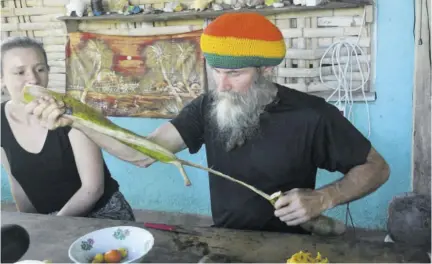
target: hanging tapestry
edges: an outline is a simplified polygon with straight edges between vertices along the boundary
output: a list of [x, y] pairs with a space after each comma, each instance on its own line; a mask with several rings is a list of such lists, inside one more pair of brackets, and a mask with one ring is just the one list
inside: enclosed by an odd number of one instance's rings
[[145, 36], [116, 36], [82, 32], [69, 33], [66, 51], [66, 93], [99, 110], [107, 116], [170, 118], [175, 117], [185, 105], [204, 91], [205, 69], [204, 58], [200, 50], [199, 41], [202, 30], [187, 33], [171, 35]]

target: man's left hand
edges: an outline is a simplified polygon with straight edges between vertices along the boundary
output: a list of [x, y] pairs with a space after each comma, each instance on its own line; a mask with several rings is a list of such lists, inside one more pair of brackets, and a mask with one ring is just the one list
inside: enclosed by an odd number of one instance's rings
[[331, 207], [331, 200], [329, 194], [322, 190], [300, 189], [293, 189], [287, 192], [276, 201], [275, 206], [275, 216], [288, 225], [293, 226], [301, 224], [307, 221], [320, 215], [324, 211]]

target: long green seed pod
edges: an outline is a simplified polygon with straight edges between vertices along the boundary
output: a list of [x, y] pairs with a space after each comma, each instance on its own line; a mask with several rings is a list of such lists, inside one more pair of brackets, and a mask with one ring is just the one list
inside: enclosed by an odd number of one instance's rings
[[[188, 166], [203, 170], [237, 183], [251, 190], [270, 202], [273, 206], [282, 193], [279, 192], [269, 195], [254, 187], [215, 170], [187, 161], [177, 158], [175, 154], [163, 147], [133, 132], [116, 125], [95, 109], [66, 94], [58, 93], [36, 85], [25, 85], [23, 89], [23, 102], [27, 103], [45, 96], [53, 97], [55, 100], [64, 102], [67, 110], [63, 117], [73, 119], [72, 127], [79, 129], [79, 126], [84, 126], [94, 130], [100, 133], [114, 138], [149, 157], [160, 162], [173, 165], [177, 167], [183, 177], [186, 186], [189, 186], [191, 183], [185, 171], [183, 166]], [[339, 235], [345, 231], [345, 225], [331, 218], [322, 215], [301, 225], [305, 229], [313, 233], [321, 235]]]

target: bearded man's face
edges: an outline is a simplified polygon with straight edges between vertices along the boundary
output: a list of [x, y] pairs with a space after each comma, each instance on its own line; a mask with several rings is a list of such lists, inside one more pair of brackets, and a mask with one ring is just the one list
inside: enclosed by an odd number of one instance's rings
[[272, 102], [276, 96], [277, 92], [277, 88], [273, 83], [266, 79], [265, 74], [266, 69], [262, 68], [247, 68], [231, 70], [232, 69], [222, 69], [212, 68], [212, 75], [209, 79], [209, 89], [213, 102], [211, 112], [211, 117], [215, 124], [218, 130], [218, 139], [224, 144], [227, 151], [229, 151], [244, 144], [246, 140], [251, 138], [259, 132], [260, 116], [266, 105]]

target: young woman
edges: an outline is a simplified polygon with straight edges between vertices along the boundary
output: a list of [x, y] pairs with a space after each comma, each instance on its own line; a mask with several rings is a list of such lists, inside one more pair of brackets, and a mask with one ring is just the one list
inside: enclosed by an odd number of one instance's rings
[[54, 130], [48, 130], [40, 126], [39, 120], [34, 117], [28, 117], [20, 100], [24, 84], [29, 83], [47, 87], [49, 79], [49, 69], [46, 53], [41, 43], [26, 37], [17, 37], [5, 40], [1, 46], [1, 70], [2, 84], [10, 94], [11, 100], [1, 103], [1, 160], [4, 168], [8, 174], [12, 193], [18, 210], [22, 212], [49, 214], [54, 214], [60, 216], [78, 216], [135, 221], [134, 215], [130, 206], [121, 193], [117, 181], [113, 179], [104, 161], [100, 148], [79, 131], [70, 127], [66, 127]]

